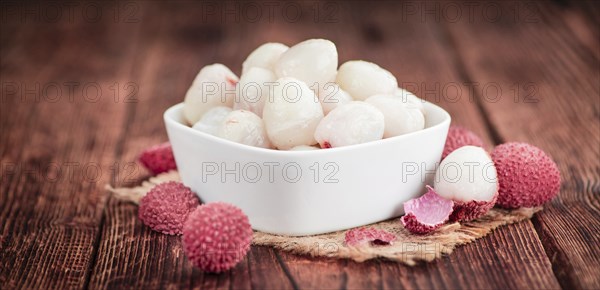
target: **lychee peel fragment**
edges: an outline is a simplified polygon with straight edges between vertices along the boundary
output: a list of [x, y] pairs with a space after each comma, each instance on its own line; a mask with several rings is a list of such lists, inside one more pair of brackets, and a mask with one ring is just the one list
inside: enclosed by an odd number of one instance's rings
[[481, 201], [459, 202], [455, 202], [453, 211], [449, 219], [450, 222], [461, 221], [470, 221], [480, 217], [484, 215], [495, 205], [498, 195], [495, 195], [492, 201]]
[[405, 228], [412, 233], [419, 234], [427, 234], [441, 227], [449, 218], [453, 211], [454, 203], [453, 201], [440, 197], [431, 187], [427, 186], [428, 191], [422, 196], [405, 202], [404, 207], [405, 215], [400, 219]]
[[361, 227], [352, 229], [346, 232], [345, 238], [345, 242], [347, 246], [351, 246], [356, 247], [358, 246], [374, 244], [379, 245], [391, 245], [396, 239], [395, 235], [387, 231], [381, 229], [377, 229], [370, 227]]

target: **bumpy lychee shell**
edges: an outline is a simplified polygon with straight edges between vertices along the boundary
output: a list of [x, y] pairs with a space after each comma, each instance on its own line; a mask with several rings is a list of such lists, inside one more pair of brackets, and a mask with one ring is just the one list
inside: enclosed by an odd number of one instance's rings
[[207, 272], [220, 272], [225, 271], [233, 267], [244, 258], [249, 249], [253, 233], [247, 216], [236, 206], [220, 202], [216, 202], [202, 205], [193, 212], [190, 215], [184, 226], [183, 233], [183, 246], [188, 258], [194, 265]]
[[461, 147], [469, 145], [474, 146], [483, 147], [484, 144], [481, 138], [473, 132], [463, 127], [459, 126], [450, 126], [447, 137], [442, 156], [442, 160], [449, 154], [453, 151]]
[[179, 182], [172, 181], [159, 184], [153, 188], [141, 199], [138, 211], [138, 216], [143, 223], [154, 230], [165, 234], [174, 235], [180, 235], [183, 231], [183, 225], [189, 214], [198, 207], [199, 201], [195, 194], [187, 187]]
[[143, 151], [140, 155], [138, 160], [145, 167], [154, 175], [172, 170], [178, 169], [177, 168], [170, 142], [166, 142], [151, 147]]
[[413, 214], [411, 213], [404, 215], [401, 219], [401, 221], [404, 227], [412, 233], [417, 234], [426, 234], [434, 231], [441, 227], [444, 223], [443, 222], [435, 225], [427, 225], [422, 223], [418, 221], [417, 217]]
[[482, 201], [458, 202], [455, 201], [453, 211], [449, 218], [450, 222], [461, 221], [470, 221], [480, 217], [486, 214], [495, 204], [497, 200], [498, 195], [497, 193], [491, 201]]
[[499, 185], [500, 186], [498, 199], [496, 204], [501, 207], [506, 208], [533, 207], [541, 205], [556, 196], [560, 189], [561, 178], [560, 173], [556, 164], [544, 151], [532, 145], [525, 143], [512, 142], [503, 144], [496, 147], [491, 154], [497, 170]]
[[454, 202], [438, 195], [433, 188], [427, 185], [427, 192], [419, 198], [412, 199], [404, 203], [404, 209], [406, 214], [401, 218], [401, 222], [406, 229], [412, 233], [417, 234], [426, 234], [437, 229], [447, 222], [454, 209]]

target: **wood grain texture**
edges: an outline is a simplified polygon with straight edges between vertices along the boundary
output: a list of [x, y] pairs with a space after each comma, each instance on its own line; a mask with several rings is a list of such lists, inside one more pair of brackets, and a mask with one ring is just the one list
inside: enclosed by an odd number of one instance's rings
[[[0, 200], [0, 289], [26, 288], [64, 289], [85, 287], [94, 258], [105, 198], [103, 184], [110, 181], [113, 158], [112, 146], [120, 131], [120, 119], [124, 116], [122, 108], [115, 104], [108, 87], [115, 81], [122, 81], [118, 75], [128, 65], [114, 60], [126, 55], [125, 46], [120, 43], [122, 34], [108, 35], [108, 22], [85, 23], [81, 21], [46, 23], [29, 19], [29, 23], [2, 23], [1, 73], [2, 77], [2, 132], [1, 140], [2, 172]], [[97, 99], [95, 90], [85, 92], [85, 87], [99, 87], [104, 94]], [[79, 83], [70, 94], [66, 83]], [[22, 9], [32, 8], [25, 5]]]
[[[354, 6], [343, 6], [345, 17], [341, 22], [345, 23], [343, 31], [355, 37], [340, 37], [339, 33], [323, 36], [335, 40], [340, 52], [340, 62], [352, 59], [363, 58], [380, 64], [389, 69], [405, 87], [416, 86], [416, 94], [442, 106], [453, 116], [453, 122], [471, 128], [483, 136], [488, 144], [493, 143], [486, 133], [487, 129], [476, 105], [471, 102], [470, 90], [461, 76], [455, 69], [455, 65], [444, 44], [439, 42], [440, 32], [435, 22], [422, 22], [409, 19], [404, 20], [395, 13], [399, 8], [388, 3], [384, 5]], [[502, 228], [478, 242], [458, 248], [452, 255], [430, 264], [412, 268], [381, 261], [381, 269], [376, 271], [373, 267], [362, 268], [351, 262], [338, 266], [343, 274], [341, 284], [336, 276], [328, 277], [325, 283], [334, 288], [344, 285], [349, 288], [377, 288], [384, 287], [393, 289], [402, 288], [525, 288], [533, 286], [544, 288], [559, 288], [531, 223], [522, 223], [515, 226], [512, 231]], [[311, 264], [312, 259], [302, 257], [290, 258], [286, 262], [294, 275], [295, 279], [301, 287], [308, 288], [314, 287], [314, 281], [320, 281], [316, 273], [327, 273], [332, 266], [319, 263]], [[496, 255], [488, 244], [495, 240], [513, 240], [511, 236], [516, 230], [521, 238], [511, 243], [498, 242], [493, 245], [503, 255]], [[512, 262], [521, 259], [534, 262], [521, 265]], [[377, 43], [370, 41], [373, 34], [377, 35]], [[366, 270], [368, 275], [358, 275]], [[463, 279], [457, 279], [456, 275], [462, 275]], [[539, 251], [530, 251], [533, 246]], [[525, 276], [530, 273], [537, 273], [532, 276]], [[471, 263], [459, 263], [467, 260]], [[469, 277], [478, 277], [470, 281]], [[459, 88], [452, 92], [451, 88]], [[524, 272], [521, 267], [527, 268]]]
[[[484, 83], [496, 82], [502, 90], [501, 98], [493, 102], [484, 96], [478, 96], [484, 111], [497, 131], [501, 141], [522, 141], [531, 143], [547, 151], [558, 164], [563, 180], [561, 192], [533, 221], [559, 280], [564, 288], [600, 288], [600, 280], [597, 274], [600, 269], [600, 255], [597, 250], [600, 243], [600, 198], [600, 163], [600, 88], [599, 84], [600, 76], [598, 52], [600, 48], [600, 40], [581, 36], [598, 34], [598, 23], [594, 26], [574, 26], [569, 24], [575, 16], [583, 20], [582, 10], [571, 8], [562, 9], [537, 3], [531, 22], [505, 20], [502, 25], [493, 25], [481, 19], [476, 20], [477, 25], [457, 24], [448, 26], [466, 73], [473, 81]], [[512, 90], [516, 87], [522, 88], [517, 93]], [[584, 30], [573, 34], [573, 29]]]
[[[543, 22], [480, 21], [476, 23], [453, 22], [431, 15], [422, 18], [423, 9], [441, 9], [436, 2], [298, 2], [303, 17], [293, 19], [276, 7], [272, 21], [265, 15], [253, 23], [233, 14], [223, 15], [223, 9], [236, 9], [236, 2], [210, 2], [218, 10], [207, 15], [207, 3], [138, 1], [114, 19], [112, 2], [103, 5], [105, 14], [97, 23], [81, 19], [48, 24], [43, 19], [22, 25], [19, 21], [3, 22], [0, 28], [0, 76], [3, 87], [0, 111], [0, 149], [2, 177], [0, 187], [0, 288], [6, 288], [209, 289], [384, 288], [584, 288], [598, 287], [598, 216], [599, 170], [598, 45], [597, 4], [590, 2], [549, 3], [536, 12]], [[224, 63], [238, 73], [245, 56], [263, 42], [276, 41], [291, 44], [311, 37], [329, 38], [339, 46], [340, 62], [360, 58], [381, 64], [397, 76], [401, 85], [450, 111], [454, 123], [466, 126], [483, 136], [488, 146], [507, 140], [529, 141], [547, 150], [558, 162], [565, 181], [559, 198], [533, 221], [504, 228], [437, 261], [412, 267], [380, 260], [363, 263], [297, 256], [263, 247], [253, 247], [247, 257], [231, 271], [210, 275], [192, 267], [185, 257], [179, 238], [154, 233], [138, 221], [136, 207], [110, 198], [101, 188], [107, 181], [118, 186], [135, 184], [148, 174], [133, 162], [142, 149], [167, 139], [161, 115], [165, 108], [179, 102], [201, 66], [216, 62]], [[21, 93], [7, 94], [6, 81], [27, 85], [71, 82], [98, 83], [105, 93], [99, 102], [62, 99], [57, 102], [20, 101]], [[496, 103], [482, 102], [481, 85], [497, 82], [507, 94], [512, 83], [538, 85], [540, 102], [515, 105], [504, 99]], [[87, 181], [82, 168], [74, 170], [75, 176], [51, 182], [37, 171], [51, 163], [64, 164], [71, 161], [83, 164], [97, 163], [105, 174]], [[109, 86], [117, 81], [123, 98], [131, 91], [124, 86], [131, 82], [138, 88], [135, 102], [113, 101]], [[417, 12], [405, 14], [415, 3]], [[516, 93], [519, 98], [527, 96], [527, 90]], [[28, 3], [15, 9], [33, 8]]]

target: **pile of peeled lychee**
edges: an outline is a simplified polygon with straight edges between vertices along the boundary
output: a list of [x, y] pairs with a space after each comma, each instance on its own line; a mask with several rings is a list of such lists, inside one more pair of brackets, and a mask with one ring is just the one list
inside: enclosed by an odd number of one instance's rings
[[495, 147], [490, 154], [483, 148], [484, 144], [481, 138], [467, 129], [457, 126], [450, 126], [441, 161], [436, 171], [432, 187], [427, 186], [427, 192], [422, 196], [404, 203], [405, 214], [400, 221], [411, 233], [424, 234], [432, 232], [447, 222], [464, 222], [473, 220], [484, 215], [495, 206], [507, 209], [539, 206], [550, 200], [558, 194], [561, 182], [560, 173], [556, 164], [544, 151], [530, 144], [513, 142], [502, 144]]
[[313, 150], [358, 144], [401, 135], [425, 129], [425, 113], [422, 100], [410, 92], [398, 87], [398, 81], [389, 71], [373, 63], [360, 60], [347, 61], [338, 67], [338, 52], [334, 43], [324, 39], [310, 39], [289, 47], [280, 43], [266, 43], [255, 49], [244, 61], [240, 78], [223, 64], [208, 65], [201, 69], [185, 96], [183, 114], [186, 121], [193, 129], [225, 139], [251, 146], [283, 150]]

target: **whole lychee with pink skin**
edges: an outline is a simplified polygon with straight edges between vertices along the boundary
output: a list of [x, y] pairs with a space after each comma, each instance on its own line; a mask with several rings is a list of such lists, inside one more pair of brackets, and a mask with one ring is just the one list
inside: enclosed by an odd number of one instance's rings
[[559, 193], [561, 182], [560, 172], [555, 162], [541, 149], [526, 143], [511, 142], [499, 145], [494, 149], [491, 155], [497, 169], [500, 188], [498, 199], [496, 204], [501, 207], [506, 208], [533, 207], [541, 205], [555, 197]]
[[190, 213], [198, 207], [199, 201], [197, 197], [191, 190], [180, 182], [171, 181], [156, 185], [141, 199], [138, 211], [138, 216], [143, 223], [156, 231], [170, 235], [179, 235], [183, 233], [183, 225]]
[[252, 238], [253, 232], [247, 216], [237, 207], [227, 203], [217, 202], [202, 205], [191, 213], [183, 228], [183, 244], [185, 252], [189, 260], [203, 271], [212, 272], [222, 272], [230, 269], [242, 260], [248, 252]]
[[484, 146], [484, 142], [480, 137], [470, 130], [460, 126], [452, 125], [454, 126], [450, 126], [447, 137], [442, 156], [442, 160], [449, 154], [453, 151], [461, 147], [469, 145], [473, 146], [482, 147]]
[[140, 154], [139, 159], [140, 163], [145, 167], [154, 175], [161, 173], [166, 172], [177, 169], [172, 149], [170, 142], [166, 142], [161, 144], [153, 146], [145, 150]]
[[405, 228], [412, 233], [419, 234], [427, 234], [441, 227], [449, 218], [453, 211], [454, 201], [443, 198], [436, 193], [433, 188], [427, 186], [428, 191], [422, 196], [405, 202], [404, 207], [405, 215], [400, 219]]

